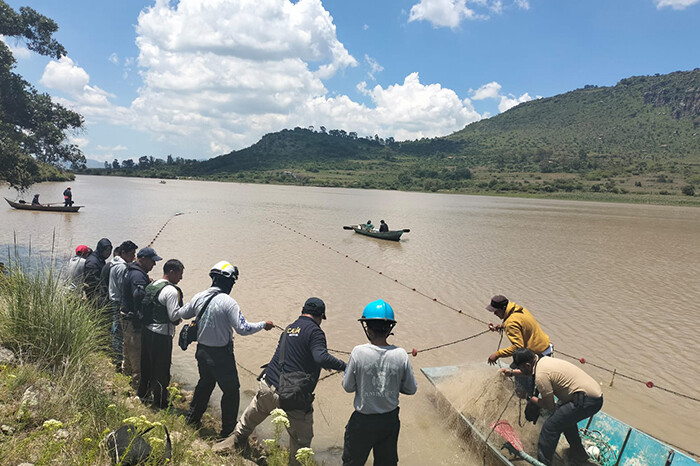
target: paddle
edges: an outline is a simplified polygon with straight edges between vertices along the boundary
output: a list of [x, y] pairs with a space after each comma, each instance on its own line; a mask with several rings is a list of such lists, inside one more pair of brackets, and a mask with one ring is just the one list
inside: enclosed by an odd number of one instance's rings
[[508, 449], [512, 454], [516, 454], [529, 463], [536, 466], [543, 466], [545, 465], [523, 451], [523, 445], [514, 429], [507, 420], [500, 420], [491, 426], [494, 430], [506, 440], [504, 447]]

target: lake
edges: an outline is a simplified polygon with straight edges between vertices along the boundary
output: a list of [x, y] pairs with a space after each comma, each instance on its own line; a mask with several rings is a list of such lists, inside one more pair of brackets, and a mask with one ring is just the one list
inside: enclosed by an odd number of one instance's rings
[[[283, 327], [295, 319], [307, 297], [318, 296], [326, 301], [328, 320], [323, 322], [329, 348], [347, 351], [367, 341], [358, 320], [366, 303], [382, 297], [394, 307], [398, 323], [389, 341], [408, 350], [434, 347], [479, 333], [496, 319], [484, 309], [493, 294], [502, 294], [530, 310], [553, 340], [555, 351], [618, 371], [612, 388], [611, 374], [587, 364], [581, 367], [602, 383], [605, 395], [605, 411], [669, 443], [696, 452], [700, 420], [700, 403], [619, 376], [623, 374], [700, 399], [700, 374], [691, 367], [698, 346], [694, 338], [700, 326], [696, 302], [700, 299], [700, 209], [693, 208], [399, 192], [168, 180], [165, 185], [151, 179], [79, 176], [71, 184], [76, 205], [86, 205], [78, 214], [26, 212], [0, 207], [0, 258], [16, 238], [18, 245], [46, 254], [67, 260], [78, 243], [94, 247], [101, 237], [107, 237], [116, 245], [129, 238], [143, 248], [156, 237], [153, 246], [162, 258], [179, 258], [187, 267], [181, 284], [186, 300], [209, 285], [208, 268], [223, 259], [240, 267], [240, 279], [231, 292], [249, 321], [270, 320]], [[422, 353], [411, 359], [420, 390], [414, 397], [401, 396], [400, 462], [409, 465], [470, 463], [479, 459], [460, 441], [431, 400], [432, 389], [419, 368], [484, 361], [499, 345], [499, 334], [491, 333], [470, 340]], [[313, 447], [328, 464], [339, 463], [345, 424], [352, 411], [352, 395], [343, 392], [338, 374], [318, 383]], [[243, 410], [257, 387], [255, 376], [275, 351], [279, 330], [235, 338], [235, 353], [240, 369]], [[369, 238], [341, 228], [370, 219], [377, 225], [383, 218], [392, 229], [411, 228], [398, 243]], [[193, 345], [186, 353], [174, 346], [172, 377], [191, 388], [198, 379]], [[28, 194], [40, 193], [42, 202], [61, 202], [66, 183], [45, 183], [34, 186]], [[272, 431], [268, 421], [261, 426], [263, 435]], [[14, 199], [14, 191], [6, 190], [5, 196]], [[158, 265], [150, 277], [160, 276]]]

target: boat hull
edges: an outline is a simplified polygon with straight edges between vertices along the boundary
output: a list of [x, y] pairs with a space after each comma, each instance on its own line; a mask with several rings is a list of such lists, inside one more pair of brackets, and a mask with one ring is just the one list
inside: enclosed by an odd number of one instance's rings
[[353, 229], [356, 233], [363, 235], [386, 240], [395, 241], [399, 241], [403, 233], [403, 230], [397, 230], [385, 232], [372, 231], [368, 231], [364, 228], [364, 224], [358, 226], [354, 226]]
[[68, 207], [62, 206], [38, 205], [34, 205], [29, 203], [23, 203], [15, 202], [5, 198], [9, 205], [14, 208], [20, 210], [44, 211], [55, 212], [64, 212], [75, 213], [79, 211], [82, 206], [72, 206]]

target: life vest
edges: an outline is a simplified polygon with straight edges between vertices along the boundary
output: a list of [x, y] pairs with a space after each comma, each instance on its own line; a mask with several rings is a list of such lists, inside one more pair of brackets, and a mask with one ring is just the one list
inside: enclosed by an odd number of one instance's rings
[[179, 305], [182, 306], [182, 292], [180, 288], [173, 284], [167, 281], [163, 281], [155, 285], [150, 282], [145, 289], [145, 295], [141, 303], [139, 315], [141, 321], [145, 324], [162, 324], [171, 323], [168, 314], [167, 307], [159, 302], [159, 295], [166, 286], [173, 286], [177, 290]]

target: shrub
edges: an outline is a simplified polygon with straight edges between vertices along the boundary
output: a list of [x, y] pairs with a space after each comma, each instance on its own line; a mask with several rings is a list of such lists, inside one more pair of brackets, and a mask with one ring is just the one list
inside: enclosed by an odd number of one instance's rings
[[102, 321], [94, 307], [75, 293], [68, 292], [62, 279], [53, 271], [46, 269], [29, 272], [15, 262], [0, 278], [0, 344], [10, 349], [24, 360], [52, 370], [60, 369], [66, 371], [80, 368], [88, 358], [106, 347], [107, 337], [107, 325]]
[[687, 185], [682, 187], [681, 192], [685, 195], [690, 196], [694, 196], [695, 194], [695, 190], [693, 186], [691, 185]]

